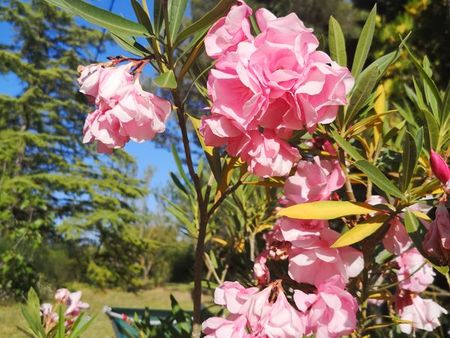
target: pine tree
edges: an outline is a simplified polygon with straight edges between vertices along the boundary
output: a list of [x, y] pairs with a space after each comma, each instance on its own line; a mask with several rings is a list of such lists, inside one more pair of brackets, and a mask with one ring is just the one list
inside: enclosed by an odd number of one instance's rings
[[140, 246], [138, 235], [130, 229], [137, 218], [135, 202], [145, 194], [145, 187], [136, 177], [136, 165], [131, 157], [120, 151], [109, 157], [96, 155], [93, 148], [81, 144], [84, 119], [90, 109], [82, 95], [76, 95], [76, 70], [78, 65], [92, 62], [93, 55], [102, 38], [102, 32], [77, 25], [70, 15], [40, 1], [0, 0], [0, 20], [8, 23], [15, 31], [14, 39], [0, 46], [0, 74], [14, 73], [20, 80], [21, 93], [16, 96], [0, 95], [0, 293], [20, 296], [21, 292], [36, 283], [38, 277], [33, 268], [33, 254], [39, 246], [56, 240], [63, 241], [75, 240], [93, 251], [89, 266], [96, 268], [91, 278], [108, 271], [105, 283], [127, 284], [141, 273], [135, 269], [132, 253], [138, 251]]

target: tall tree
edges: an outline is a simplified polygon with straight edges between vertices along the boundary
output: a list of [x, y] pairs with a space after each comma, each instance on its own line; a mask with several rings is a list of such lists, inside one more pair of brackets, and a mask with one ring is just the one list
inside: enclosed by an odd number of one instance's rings
[[[14, 32], [13, 39], [0, 44], [0, 74], [14, 74], [18, 79], [20, 94], [15, 96], [0, 95], [0, 239], [0, 293], [14, 293], [18, 285], [17, 295], [36, 281], [37, 276], [33, 271], [33, 251], [41, 244], [55, 239], [72, 240], [96, 246], [93, 263], [108, 270], [118, 270], [114, 278], [125, 278], [127, 268], [134, 257], [117, 257], [113, 265], [110, 260], [122, 252], [133, 252], [125, 247], [139, 246], [138, 233], [134, 239], [128, 228], [137, 220], [134, 203], [145, 194], [145, 187], [136, 177], [136, 166], [133, 159], [121, 151], [110, 157], [96, 155], [93, 149], [81, 144], [84, 119], [90, 108], [81, 95], [76, 96], [76, 70], [78, 65], [90, 62], [102, 39], [102, 34], [95, 30], [77, 25], [69, 15], [38, 0], [25, 2], [17, 0], [0, 0], [0, 20], [10, 25]], [[105, 250], [109, 250], [108, 260], [104, 260]], [[121, 240], [112, 245], [111, 238]], [[139, 275], [140, 272], [132, 271], [129, 273]]]

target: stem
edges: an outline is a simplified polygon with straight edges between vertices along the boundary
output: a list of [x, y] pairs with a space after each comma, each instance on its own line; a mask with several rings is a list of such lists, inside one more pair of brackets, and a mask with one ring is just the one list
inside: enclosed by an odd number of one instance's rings
[[349, 172], [346, 163], [346, 158], [344, 150], [341, 147], [339, 150], [339, 158], [341, 165], [341, 167], [344, 173], [345, 177], [345, 184], [346, 192], [347, 196], [350, 201], [356, 202], [356, 200], [351, 183], [349, 176]]

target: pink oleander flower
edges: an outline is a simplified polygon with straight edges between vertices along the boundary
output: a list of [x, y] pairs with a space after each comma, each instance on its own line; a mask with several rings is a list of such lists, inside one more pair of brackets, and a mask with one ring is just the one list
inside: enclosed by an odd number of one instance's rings
[[82, 72], [87, 72], [80, 81], [84, 93], [90, 93], [87, 95], [95, 95], [96, 110], [87, 116], [83, 131], [84, 135], [83, 143], [97, 142], [97, 152], [106, 153], [111, 153], [113, 149], [123, 148], [129, 140], [140, 142], [152, 139], [158, 133], [162, 133], [165, 129], [165, 123], [171, 111], [171, 104], [166, 100], [143, 90], [138, 78], [131, 73], [133, 62], [124, 65], [113, 67], [96, 67], [99, 65], [91, 65], [84, 68]]
[[227, 281], [216, 289], [214, 295], [214, 302], [218, 305], [226, 306], [229, 312], [233, 314], [238, 314], [241, 308], [248, 300], [251, 296], [257, 293], [260, 290], [256, 287], [248, 288], [243, 287], [240, 283], [236, 282], [227, 282]]
[[92, 64], [87, 66], [79, 66], [78, 71], [80, 72], [80, 76], [77, 81], [80, 87], [79, 91], [84, 94], [88, 96], [93, 98], [97, 97], [99, 88], [99, 80], [101, 72], [105, 69], [102, 64]]
[[345, 176], [337, 160], [326, 160], [322, 159], [318, 156], [315, 156], [313, 161], [299, 160], [295, 174], [287, 179], [284, 188], [284, 194], [286, 198], [291, 204], [295, 204], [314, 201], [325, 200], [329, 199], [333, 191], [337, 190], [343, 186], [345, 182]]
[[138, 78], [134, 82], [128, 85], [118, 91], [118, 95], [120, 99], [111, 112], [119, 121], [124, 134], [132, 140], [136, 142], [141, 142], [153, 139], [156, 134], [164, 132], [165, 128], [165, 124], [169, 116], [171, 109], [171, 105], [168, 101], [143, 90]]
[[299, 283], [306, 283], [314, 285], [319, 285], [328, 279], [336, 275], [341, 277], [344, 282], [348, 282], [349, 278], [357, 276], [362, 270], [364, 266], [363, 256], [361, 252], [351, 247], [337, 248], [337, 249], [329, 247], [339, 238], [340, 234], [328, 228], [321, 230], [320, 235], [313, 235], [302, 238], [292, 242], [292, 248], [289, 257], [289, 273], [290, 277]]
[[70, 293], [68, 302], [67, 303], [67, 308], [65, 312], [65, 316], [73, 317], [77, 317], [80, 313], [81, 310], [87, 309], [89, 308], [89, 304], [82, 302], [81, 299], [82, 292], [80, 291], [76, 291], [78, 292], [74, 292]]
[[431, 149], [430, 160], [431, 168], [435, 176], [445, 185], [449, 184], [450, 180], [450, 168], [442, 157], [438, 154], [432, 150]]
[[280, 139], [272, 132], [267, 131], [262, 134], [256, 131], [249, 134], [250, 140], [241, 155], [242, 159], [246, 161], [249, 165], [248, 170], [256, 175], [261, 177], [284, 176], [288, 175], [295, 161], [298, 160], [299, 156], [298, 150], [292, 147], [284, 141]]
[[67, 304], [69, 300], [70, 296], [70, 292], [69, 290], [65, 288], [62, 288], [57, 290], [54, 297], [57, 302], [63, 304]]
[[386, 234], [382, 242], [386, 250], [397, 255], [399, 255], [407, 250], [412, 246], [412, 242], [405, 227], [399, 218], [395, 218], [390, 222], [389, 229]]
[[97, 151], [100, 153], [112, 153], [113, 149], [123, 148], [129, 140], [121, 126], [119, 119], [109, 110], [102, 111], [99, 107], [98, 109], [88, 115], [85, 122], [83, 130], [84, 136], [83, 143], [91, 143], [95, 141], [97, 144]]
[[239, 316], [235, 318], [230, 318], [212, 317], [208, 319], [202, 323], [202, 330], [205, 335], [205, 338], [240, 338], [249, 337], [247, 334], [246, 327], [247, 321], [245, 316]]
[[270, 280], [270, 273], [269, 269], [267, 265], [268, 251], [264, 250], [260, 255], [259, 254], [255, 260], [255, 262], [253, 268], [253, 274], [259, 285], [267, 285]]
[[276, 223], [275, 227], [279, 228], [285, 241], [294, 242], [305, 238], [305, 236], [314, 235], [319, 235], [321, 230], [328, 227], [328, 221], [324, 220], [305, 220], [293, 219], [286, 217], [281, 217]]
[[358, 305], [356, 299], [344, 289], [345, 285], [340, 276], [334, 276], [318, 286], [316, 294], [306, 294], [299, 290], [294, 290], [294, 300], [297, 307], [301, 311], [307, 314], [306, 320], [307, 324], [307, 334], [313, 333], [316, 338], [330, 338], [339, 337], [350, 334], [355, 330], [357, 322], [356, 315], [358, 309]]
[[437, 327], [440, 326], [439, 318], [441, 314], [447, 314], [447, 310], [442, 307], [430, 299], [424, 299], [417, 295], [409, 292], [401, 292], [397, 297], [397, 310], [400, 316], [400, 319], [406, 321], [410, 321], [411, 323], [400, 324], [400, 329], [403, 333], [410, 334], [414, 334], [415, 330], [419, 329], [431, 332]]
[[443, 202], [436, 207], [435, 219], [428, 225], [428, 229], [423, 242], [423, 248], [427, 254], [441, 265], [447, 265], [450, 261], [450, 218], [448, 210]]
[[231, 51], [235, 51], [237, 46], [240, 42], [252, 39], [250, 23], [247, 17], [251, 16], [252, 12], [251, 8], [242, 1], [238, 1], [239, 4], [232, 6], [228, 14], [217, 21], [209, 30], [205, 38], [205, 48], [207, 55], [213, 58], [219, 58], [224, 54]]
[[399, 281], [399, 288], [418, 293], [425, 291], [428, 286], [433, 283], [435, 273], [434, 273], [433, 269], [425, 260], [416, 248], [413, 248], [396, 257], [396, 261], [399, 266], [399, 270], [397, 272], [397, 277]]
[[[259, 176], [286, 176], [299, 157], [297, 150], [288, 144], [295, 131], [307, 129], [311, 133], [319, 123], [330, 123], [335, 119], [339, 106], [346, 104], [346, 96], [352, 87], [354, 81], [348, 69], [340, 66], [330, 59], [326, 53], [315, 51], [319, 44], [311, 29], [305, 27], [302, 21], [294, 14], [278, 18], [268, 11], [260, 8], [256, 13], [257, 22], [262, 32], [254, 38], [239, 32], [228, 49], [228, 43], [221, 49], [211, 42], [211, 48], [218, 53], [211, 54], [217, 58], [215, 68], [211, 70], [208, 81], [208, 93], [212, 101], [211, 115], [203, 118], [201, 130], [207, 145], [216, 146], [223, 146], [230, 155], [239, 156], [248, 163], [251, 171]], [[232, 24], [229, 28], [224, 17], [216, 24], [223, 32], [231, 29], [243, 32], [240, 24]], [[234, 18], [236, 10], [245, 17], [241, 24], [246, 25], [248, 12], [241, 1], [240, 6], [235, 6], [230, 13]], [[212, 30], [212, 38], [217, 39], [216, 30]], [[279, 155], [275, 156], [276, 148], [280, 148]], [[207, 51], [209, 42], [205, 41]]]
[[[226, 318], [220, 318], [214, 317], [209, 319], [203, 323], [203, 332], [209, 337], [214, 337], [223, 338], [234, 337], [239, 338], [244, 337], [261, 337], [294, 338], [303, 336], [305, 333], [305, 324], [304, 315], [299, 312], [289, 303], [279, 282], [275, 282], [260, 291], [256, 288], [252, 288], [246, 289], [236, 282], [232, 283], [228, 282], [220, 287], [218, 293], [216, 288], [215, 301], [218, 305], [225, 305], [231, 314]], [[245, 294], [245, 297], [238, 298], [241, 293]]]

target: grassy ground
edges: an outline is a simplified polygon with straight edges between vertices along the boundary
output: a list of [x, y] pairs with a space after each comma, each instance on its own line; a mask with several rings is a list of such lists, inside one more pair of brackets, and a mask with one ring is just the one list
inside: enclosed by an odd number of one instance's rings
[[[192, 304], [189, 285], [182, 284], [170, 285], [163, 287], [142, 291], [138, 293], [129, 293], [118, 290], [107, 290], [103, 291], [95, 289], [83, 284], [77, 284], [70, 287], [70, 290], [81, 290], [83, 293], [82, 300], [91, 304], [90, 314], [94, 314], [98, 313], [98, 316], [83, 338], [102, 338], [113, 337], [113, 333], [111, 325], [108, 318], [103, 314], [102, 309], [105, 305], [111, 306], [130, 307], [142, 308], [146, 306], [156, 309], [170, 309], [170, 300], [169, 295], [173, 294], [183, 309], [192, 310]], [[13, 304], [6, 306], [0, 306], [0, 337], [14, 338], [25, 337], [17, 328], [17, 325], [24, 325], [19, 304]]]

